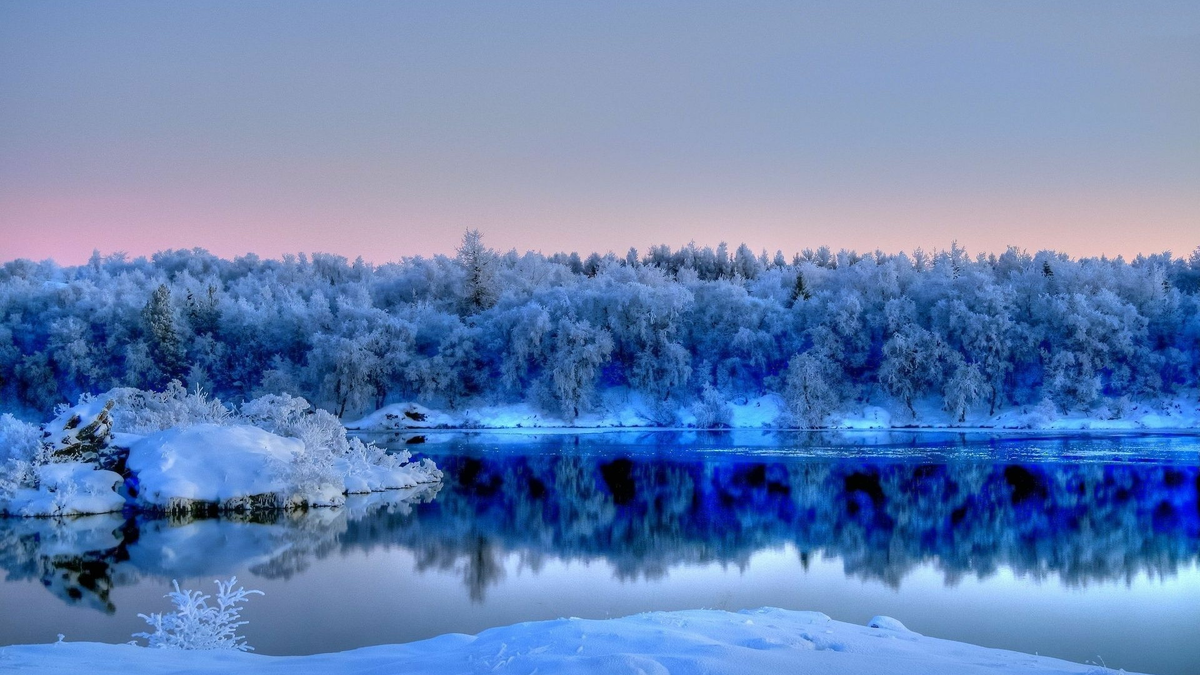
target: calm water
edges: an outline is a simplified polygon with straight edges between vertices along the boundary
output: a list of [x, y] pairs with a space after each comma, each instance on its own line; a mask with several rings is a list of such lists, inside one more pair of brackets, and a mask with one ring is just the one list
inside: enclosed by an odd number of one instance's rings
[[233, 575], [268, 594], [249, 604], [245, 634], [261, 654], [298, 654], [406, 641], [536, 619], [619, 616], [649, 610], [774, 606], [822, 611], [837, 619], [863, 624], [875, 614], [892, 615], [921, 633], [1162, 675], [1200, 673], [1200, 438], [1176, 436], [1069, 438], [931, 434], [709, 434], [661, 432], [532, 436], [515, 434], [394, 436], [377, 440], [432, 456], [447, 475], [441, 489], [353, 498], [346, 508], [262, 518], [176, 522], [109, 515], [68, 521], [0, 520], [0, 644], [70, 640], [126, 641], [145, 627], [136, 613], [165, 610], [170, 581], [211, 590], [213, 579]]

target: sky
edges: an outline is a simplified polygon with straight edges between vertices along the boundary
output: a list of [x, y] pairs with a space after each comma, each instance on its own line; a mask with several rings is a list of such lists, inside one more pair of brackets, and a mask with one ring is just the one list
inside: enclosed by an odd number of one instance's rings
[[478, 228], [494, 249], [591, 252], [724, 241], [789, 254], [809, 246], [889, 251], [947, 248], [955, 240], [972, 253], [1051, 248], [1079, 256], [1172, 252], [1185, 257], [1200, 244], [1200, 2], [804, 2], [310, 2], [302, 1], [44, 2], [8, 0], [0, 4], [0, 261], [23, 257], [79, 264], [97, 250], [143, 255], [170, 248], [202, 247], [223, 256], [322, 251], [379, 262], [452, 251], [465, 229]]

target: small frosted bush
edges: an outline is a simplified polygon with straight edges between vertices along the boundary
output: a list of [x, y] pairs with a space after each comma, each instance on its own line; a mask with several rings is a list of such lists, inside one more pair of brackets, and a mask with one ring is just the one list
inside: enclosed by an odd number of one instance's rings
[[[142, 434], [153, 433], [171, 428], [206, 423], [224, 424], [231, 421], [231, 411], [217, 399], [211, 397], [199, 387], [188, 392], [179, 381], [172, 380], [163, 392], [158, 392], [129, 388], [116, 388], [103, 395], [113, 402], [114, 431]], [[80, 402], [85, 402], [86, 396]]]
[[1057, 407], [1053, 401], [1048, 397], [1044, 397], [1025, 417], [1023, 426], [1033, 429], [1048, 428], [1059, 416]]
[[8, 501], [19, 488], [31, 486], [36, 480], [36, 468], [49, 462], [48, 450], [42, 441], [42, 433], [39, 427], [18, 420], [9, 414], [2, 414], [0, 418], [0, 502]]
[[9, 414], [0, 415], [0, 462], [11, 459], [32, 462], [36, 461], [44, 452], [44, 446], [42, 442], [42, 431], [38, 426], [18, 420]]
[[246, 644], [244, 636], [237, 635], [237, 630], [248, 622], [240, 619], [241, 605], [247, 602], [251, 594], [264, 595], [261, 591], [235, 587], [237, 577], [232, 577], [227, 581], [216, 581], [218, 588], [215, 607], [207, 603], [212, 597], [194, 590], [181, 590], [177, 582], [173, 580], [174, 591], [167, 595], [176, 607], [176, 611], [167, 613], [138, 614], [155, 630], [151, 633], [136, 633], [133, 637], [146, 639], [148, 647], [169, 649], [253, 651], [252, 647]]

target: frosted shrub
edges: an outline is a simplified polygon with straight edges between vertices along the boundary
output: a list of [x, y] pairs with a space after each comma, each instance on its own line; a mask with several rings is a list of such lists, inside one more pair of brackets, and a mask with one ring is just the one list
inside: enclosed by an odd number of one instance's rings
[[9, 501], [13, 498], [19, 489], [30, 486], [36, 479], [35, 467], [29, 462], [16, 459], [10, 459], [0, 464], [0, 511], [6, 509]]
[[348, 450], [346, 456], [348, 468], [347, 475], [364, 475], [371, 472], [376, 467], [382, 467], [388, 469], [396, 468], [405, 464], [411, 459], [411, 453], [405, 450], [398, 450], [391, 453], [373, 443], [365, 443], [357, 438], [349, 438], [348, 443]]
[[1109, 399], [1103, 407], [1102, 405], [1102, 410], [1097, 412], [1097, 417], [1104, 419], [1116, 420], [1125, 418], [1129, 415], [1132, 405], [1127, 395]]
[[[341, 484], [337, 463], [340, 458], [350, 459], [351, 445], [339, 420], [328, 411], [312, 408], [305, 399], [284, 394], [280, 395], [269, 394], [245, 403], [240, 407], [240, 414], [247, 422], [281, 436], [299, 439], [304, 444], [304, 451], [296, 455], [284, 470], [284, 478], [294, 493], [289, 498], [294, 502], [329, 503], [330, 486]], [[355, 456], [366, 458], [365, 448]]]
[[[112, 415], [114, 420], [114, 431], [141, 434], [153, 433], [175, 427], [207, 423], [223, 424], [231, 421], [231, 411], [220, 402], [198, 387], [188, 392], [179, 381], [172, 380], [163, 392], [146, 391], [134, 388], [115, 388], [103, 396], [114, 403]], [[82, 404], [91, 398], [86, 395], [79, 400]]]
[[1049, 426], [1059, 417], [1057, 408], [1053, 401], [1048, 397], [1044, 397], [1025, 417], [1023, 426], [1034, 429], [1045, 428]]
[[13, 459], [29, 462], [34, 462], [44, 455], [45, 450], [42, 440], [42, 432], [37, 426], [19, 420], [9, 414], [0, 415], [0, 462]]
[[709, 429], [716, 428], [726, 428], [732, 425], [732, 408], [718, 390], [710, 384], [706, 384], [704, 388], [699, 401], [693, 405], [692, 410], [695, 417], [697, 427]]
[[311, 406], [306, 399], [285, 394], [267, 394], [242, 404], [239, 410], [242, 417], [256, 426], [275, 433], [281, 433], [281, 430], [295, 427], [301, 418], [310, 410]]
[[943, 389], [943, 409], [951, 414], [954, 420], [958, 422], [965, 422], [967, 413], [972, 406], [982, 400], [987, 383], [978, 365], [973, 363], [967, 363], [959, 359], [950, 378], [946, 382]]
[[32, 486], [36, 481], [36, 468], [49, 462], [48, 449], [42, 442], [42, 432], [37, 426], [20, 421], [9, 414], [2, 414], [0, 418], [0, 507], [12, 497], [18, 489]]
[[167, 613], [139, 614], [155, 631], [148, 633], [136, 633], [133, 637], [146, 639], [148, 647], [170, 649], [252, 651], [252, 647], [246, 644], [244, 636], [237, 635], [237, 630], [248, 622], [241, 619], [242, 604], [248, 601], [250, 595], [264, 595], [261, 591], [235, 587], [236, 576], [226, 581], [216, 581], [218, 588], [215, 606], [207, 603], [213, 597], [197, 591], [180, 589], [177, 580], [172, 582], [175, 590], [167, 595], [176, 607], [176, 611]]

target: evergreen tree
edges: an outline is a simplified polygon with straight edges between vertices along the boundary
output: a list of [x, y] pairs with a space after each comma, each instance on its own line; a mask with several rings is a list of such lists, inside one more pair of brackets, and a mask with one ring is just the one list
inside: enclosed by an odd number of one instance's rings
[[801, 300], [811, 300], [812, 294], [807, 285], [803, 272], [797, 272], [796, 279], [792, 289], [790, 299], [793, 304]]
[[142, 313], [143, 323], [151, 358], [162, 375], [162, 384], [173, 379], [180, 379], [187, 373], [187, 364], [181, 340], [171, 304], [171, 292], [165, 284], [160, 284], [152, 294]]
[[464, 233], [462, 242], [457, 251], [457, 261], [466, 274], [465, 280], [464, 295], [472, 311], [481, 311], [494, 305], [498, 297], [498, 290], [496, 280], [496, 258], [495, 253], [483, 245], [481, 233], [477, 230], [468, 230]]

